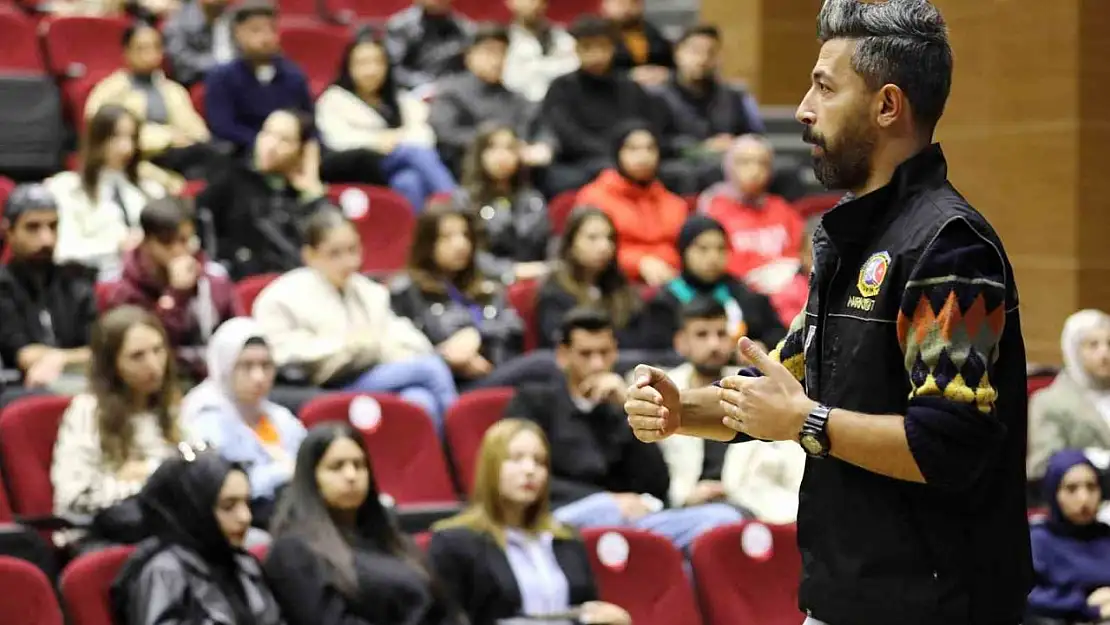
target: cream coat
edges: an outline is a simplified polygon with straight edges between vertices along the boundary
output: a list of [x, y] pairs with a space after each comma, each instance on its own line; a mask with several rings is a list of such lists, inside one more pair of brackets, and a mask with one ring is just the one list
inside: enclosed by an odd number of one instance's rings
[[164, 124], [153, 123], [145, 120], [147, 108], [147, 98], [144, 92], [135, 88], [129, 73], [123, 68], [106, 77], [94, 87], [87, 100], [84, 112], [86, 119], [93, 117], [103, 105], [112, 104], [123, 106], [143, 122], [139, 143], [143, 154], [148, 157], [158, 155], [172, 146], [174, 136], [179, 133], [185, 135], [194, 142], [207, 142], [211, 137], [203, 119], [194, 108], [188, 91], [181, 85], [167, 78], [159, 71], [154, 77], [154, 86], [161, 94], [166, 106], [168, 123]]
[[401, 132], [401, 143], [430, 147], [435, 146], [435, 136], [428, 122], [428, 107], [421, 101], [403, 94], [398, 96], [402, 126], [398, 129], [390, 129], [385, 120], [379, 113], [356, 95], [345, 89], [332, 85], [323, 92], [316, 102], [316, 124], [324, 145], [333, 150], [342, 151], [367, 148], [378, 152], [387, 153], [387, 138], [391, 132]]

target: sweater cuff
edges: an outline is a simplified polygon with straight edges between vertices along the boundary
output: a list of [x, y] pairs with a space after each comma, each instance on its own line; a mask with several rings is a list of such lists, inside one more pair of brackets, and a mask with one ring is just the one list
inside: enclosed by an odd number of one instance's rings
[[912, 400], [905, 416], [904, 425], [909, 448], [928, 485], [951, 491], [963, 491], [975, 486], [997, 457], [997, 450], [1006, 435], [1006, 426], [993, 414], [982, 414], [975, 405], [956, 402], [937, 397], [919, 397]]

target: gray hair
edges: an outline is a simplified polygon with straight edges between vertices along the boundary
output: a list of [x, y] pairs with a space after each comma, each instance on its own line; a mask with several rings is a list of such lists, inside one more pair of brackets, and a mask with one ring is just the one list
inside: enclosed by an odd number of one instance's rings
[[931, 134], [942, 114], [951, 88], [953, 59], [945, 21], [933, 4], [927, 0], [826, 0], [818, 18], [818, 36], [821, 42], [837, 39], [850, 39], [858, 41], [852, 60], [853, 69], [862, 77], [870, 89], [877, 90], [886, 84], [896, 85], [905, 93], [917, 124]]

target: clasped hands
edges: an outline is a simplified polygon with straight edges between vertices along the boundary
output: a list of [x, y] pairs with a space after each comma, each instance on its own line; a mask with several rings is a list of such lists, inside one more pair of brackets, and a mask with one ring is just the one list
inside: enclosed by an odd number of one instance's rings
[[[740, 353], [762, 373], [762, 377], [732, 376], [724, 378], [716, 392], [723, 416], [722, 424], [729, 429], [758, 439], [770, 441], [797, 441], [806, 417], [816, 405], [806, 394], [802, 385], [782, 364], [768, 356], [766, 352], [752, 340], [745, 337], [738, 342]], [[636, 369], [632, 386], [628, 390], [625, 405], [629, 423], [638, 439], [645, 442], [656, 442], [676, 432], [682, 424], [682, 409], [679, 391], [662, 370], [640, 364]]]

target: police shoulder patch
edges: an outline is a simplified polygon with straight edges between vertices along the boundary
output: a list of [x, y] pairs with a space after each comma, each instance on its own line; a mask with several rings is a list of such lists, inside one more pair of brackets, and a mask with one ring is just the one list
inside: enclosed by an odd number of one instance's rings
[[865, 297], [873, 297], [879, 293], [891, 262], [891, 257], [888, 252], [883, 251], [871, 255], [861, 267], [857, 283], [857, 287], [861, 295]]

